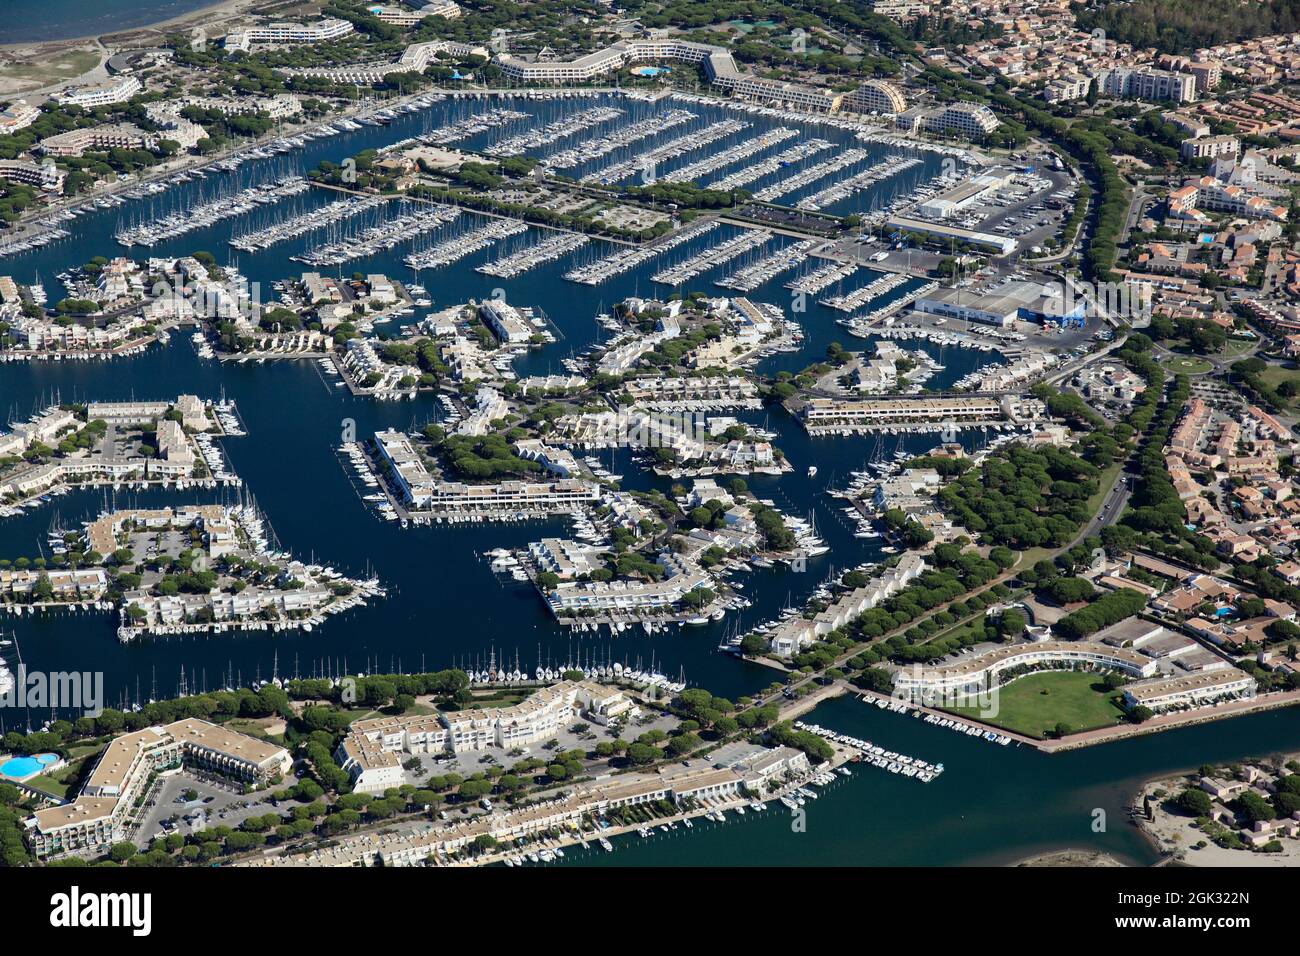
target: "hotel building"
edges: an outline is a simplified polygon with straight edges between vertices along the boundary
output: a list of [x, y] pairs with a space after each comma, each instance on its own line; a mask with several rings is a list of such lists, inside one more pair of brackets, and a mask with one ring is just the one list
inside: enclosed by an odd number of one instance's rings
[[188, 766], [249, 783], [264, 784], [292, 770], [292, 759], [286, 749], [191, 717], [168, 725], [147, 728], [115, 738], [103, 752], [80, 794], [73, 802], [38, 811], [25, 822], [28, 843], [38, 857], [51, 857], [68, 853], [97, 852], [129, 837], [136, 801], [144, 796], [155, 775], [176, 773]]

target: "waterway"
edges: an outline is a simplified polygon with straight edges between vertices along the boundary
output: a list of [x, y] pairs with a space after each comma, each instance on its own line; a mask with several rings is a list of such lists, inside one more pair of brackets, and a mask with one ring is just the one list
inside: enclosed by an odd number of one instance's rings
[[[58, 613], [0, 619], [0, 629], [13, 632], [31, 669], [103, 671], [109, 705], [175, 694], [183, 669], [191, 691], [281, 675], [485, 665], [489, 655], [525, 666], [604, 658], [642, 664], [730, 698], [753, 692], [777, 676], [771, 669], [717, 652], [722, 633], [770, 619], [787, 604], [799, 604], [833, 572], [880, 556], [873, 543], [856, 538], [825, 491], [869, 459], [930, 448], [934, 437], [810, 438], [779, 409], [744, 416], [771, 429], [796, 469], [790, 475], [750, 478], [751, 488], [793, 515], [813, 515], [832, 552], [808, 561], [804, 573], [778, 567], [739, 578], [754, 606], [719, 623], [651, 636], [575, 637], [552, 621], [532, 587], [493, 575], [481, 553], [565, 532], [567, 520], [471, 527], [399, 528], [368, 511], [334, 452], [348, 427], [364, 438], [385, 427], [416, 428], [438, 415], [431, 396], [394, 404], [356, 399], [306, 361], [222, 364], [198, 358], [185, 333], [167, 343], [121, 361], [0, 364], [0, 417], [19, 421], [52, 401], [167, 399], [183, 392], [235, 399], [249, 435], [224, 440], [225, 451], [284, 548], [351, 573], [375, 572], [390, 591], [389, 598], [331, 619], [313, 632], [257, 633], [117, 642], [113, 615]], [[1049, 758], [1025, 749], [993, 747], [844, 699], [821, 707], [811, 718], [950, 768], [930, 786], [864, 769], [810, 807], [808, 832], [791, 840], [783, 809], [688, 840], [654, 840], [609, 857], [616, 862], [996, 862], [1059, 845], [1088, 846], [1091, 808], [1109, 808], [1106, 848], [1136, 863], [1150, 858], [1121, 816], [1124, 791], [1149, 770], [1247, 754], [1246, 748], [1294, 749], [1300, 739], [1295, 712], [1262, 715]], [[71, 237], [32, 253], [0, 261], [0, 271], [25, 284], [40, 279], [54, 302], [64, 294], [56, 275], [95, 256], [123, 254], [112, 236], [118, 229], [250, 184], [283, 177], [440, 127], [493, 106], [524, 110], [532, 117], [467, 141], [472, 149], [596, 104], [584, 98], [564, 100], [447, 101], [383, 127], [367, 127], [120, 207], [93, 211], [70, 224]], [[538, 239], [537, 230], [443, 269], [411, 273], [400, 260], [414, 248], [469, 231], [481, 218], [468, 214], [436, 234], [333, 270], [339, 275], [379, 272], [425, 284], [436, 309], [503, 289], [510, 302], [543, 308], [559, 331], [559, 341], [518, 361], [520, 375], [563, 371], [559, 360], [588, 348], [603, 334], [593, 317], [627, 296], [669, 294], [649, 276], [732, 233], [729, 226], [593, 288], [563, 281], [564, 271], [612, 248], [599, 241], [508, 281], [479, 275], [472, 268]], [[169, 257], [206, 249], [270, 293], [271, 282], [304, 272], [289, 256], [337, 236], [316, 233], [252, 254], [234, 252], [227, 239], [336, 197], [315, 194], [202, 229], [131, 255]], [[222, 499], [222, 493], [120, 493], [77, 491], [19, 517], [0, 520], [0, 558], [37, 555], [52, 525], [71, 529], [105, 509]], [[843, 315], [810, 300], [797, 318], [807, 333], [801, 352], [770, 357], [760, 370], [797, 370], [820, 358], [832, 341], [860, 348], [833, 320]], [[920, 153], [923, 164], [839, 204], [832, 212], [869, 211], [940, 172], [938, 157]], [[927, 384], [939, 389], [994, 359], [969, 349], [906, 342], [926, 350], [946, 367]], [[699, 117], [688, 130], [738, 114], [754, 127], [710, 148], [721, 149], [790, 122], [689, 103]], [[625, 451], [613, 454], [612, 468], [634, 489], [672, 485], [638, 469]], [[626, 113], [593, 136], [675, 107], [607, 98]], [[785, 272], [749, 295], [792, 310]], [[800, 134], [828, 138], [842, 148], [859, 145], [848, 132], [811, 125]], [[713, 282], [745, 260], [692, 279], [687, 288], [725, 295]], [[832, 295], [866, 284], [874, 275], [862, 269]], [[755, 189], [798, 171], [789, 167], [752, 184]], [[701, 157], [689, 154], [661, 167], [660, 174]], [[962, 441], [973, 448], [989, 436], [964, 431]], [[894, 151], [867, 144], [872, 163]], [[648, 147], [683, 133], [680, 127], [648, 140]], [[624, 149], [600, 161], [610, 163], [633, 157]], [[787, 201], [826, 185], [816, 182]], [[24, 716], [3, 714], [10, 727]]]
[[[136, 357], [105, 362], [9, 363], [0, 366], [0, 416], [19, 421], [50, 402], [170, 397], [183, 392], [235, 399], [249, 435], [223, 442], [229, 458], [285, 548], [355, 574], [373, 570], [390, 590], [390, 598], [332, 619], [314, 632], [155, 639], [119, 646], [112, 614], [53, 614], [0, 620], [15, 632], [30, 669], [103, 671], [111, 703], [175, 693], [183, 667], [191, 689], [269, 678], [277, 658], [280, 674], [486, 665], [490, 653], [529, 667], [595, 657], [656, 665], [665, 673], [734, 697], [766, 685], [772, 670], [716, 652], [722, 632], [771, 618], [783, 605], [800, 603], [833, 571], [879, 556], [873, 545], [858, 538], [823, 490], [872, 457], [929, 448], [933, 437], [811, 439], [780, 410], [745, 416], [772, 429], [797, 470], [780, 478], [756, 477], [750, 485], [793, 515], [813, 515], [832, 553], [809, 561], [803, 573], [777, 567], [740, 580], [755, 606], [726, 621], [650, 637], [631, 631], [615, 638], [576, 638], [550, 620], [532, 586], [493, 576], [481, 553], [565, 532], [567, 519], [470, 527], [401, 528], [378, 520], [363, 504], [334, 452], [349, 426], [364, 439], [383, 427], [417, 428], [440, 413], [432, 396], [394, 404], [354, 398], [308, 361], [223, 364], [199, 358], [184, 332]], [[537, 116], [468, 140], [474, 148], [605, 101], [627, 111], [610, 129], [673, 107], [605, 97], [568, 100], [448, 101], [391, 123], [307, 143], [306, 148], [172, 188], [164, 194], [83, 215], [71, 224], [71, 238], [0, 263], [0, 270], [22, 282], [43, 281], [53, 302], [64, 294], [56, 275], [95, 256], [123, 254], [113, 235], [120, 228], [246, 186], [303, 172], [325, 158], [334, 160], [452, 123], [490, 105], [519, 109]], [[603, 334], [593, 317], [628, 295], [666, 295], [674, 290], [649, 280], [666, 262], [657, 259], [594, 288], [561, 279], [573, 263], [613, 248], [599, 241], [508, 281], [481, 275], [472, 268], [539, 238], [537, 231], [467, 257], [452, 267], [413, 273], [400, 262], [414, 244], [337, 267], [337, 274], [381, 272], [426, 284], [435, 309], [502, 290], [511, 302], [543, 308], [560, 332], [560, 341], [518, 360], [520, 375], [563, 371], [559, 361], [592, 345]], [[248, 255], [227, 246], [229, 237], [335, 198], [314, 193], [129, 253], [140, 259], [209, 250], [272, 296], [271, 283], [305, 270], [288, 257], [332, 237], [318, 232]], [[70, 493], [35, 511], [0, 522], [0, 556], [37, 554], [51, 526], [73, 528], [104, 509], [192, 500], [195, 493], [158, 492], [131, 494], [89, 490]], [[833, 321], [841, 315], [809, 299], [802, 352], [773, 356], [762, 368], [797, 370], [822, 355], [830, 341], [851, 341]], [[940, 388], [991, 359], [969, 349], [927, 347], [946, 367], [928, 384]], [[924, 168], [916, 168], [854, 199], [863, 210], [928, 175]], [[612, 463], [629, 488], [670, 488], [618, 451]], [[779, 124], [770, 118], [689, 104], [701, 116], [688, 130], [738, 114], [760, 131]], [[750, 295], [790, 309], [786, 272]], [[734, 231], [724, 227], [663, 257], [677, 262]], [[469, 215], [414, 245], [435, 242], [475, 227], [483, 217]], [[723, 294], [713, 283], [738, 263], [699, 275], [688, 287]], [[843, 130], [815, 129], [809, 134], [851, 141]], [[875, 275], [863, 269], [846, 288], [869, 282]], [[972, 447], [988, 438], [974, 431], [963, 436]], [[633, 155], [624, 149], [600, 162], [619, 162]], [[820, 475], [809, 480], [805, 469], [815, 461]]]
[[820, 798], [806, 802], [804, 829], [796, 830], [790, 811], [773, 801], [763, 813], [727, 814], [726, 824], [696, 821], [696, 826], [642, 838], [634, 834], [614, 840], [615, 853], [567, 848], [564, 864], [642, 866], [728, 865], [773, 866], [898, 866], [1005, 865], [1063, 848], [1105, 853], [1131, 866], [1156, 863], [1160, 856], [1131, 819], [1127, 809], [1142, 781], [1215, 762], [1294, 751], [1300, 741], [1300, 709], [1273, 711], [1051, 755], [1018, 745], [998, 746], [864, 703], [853, 697], [842, 697], [822, 704], [803, 719], [871, 741], [881, 747], [946, 766], [943, 774], [927, 785], [865, 765], [850, 764], [852, 775], [820, 789]]

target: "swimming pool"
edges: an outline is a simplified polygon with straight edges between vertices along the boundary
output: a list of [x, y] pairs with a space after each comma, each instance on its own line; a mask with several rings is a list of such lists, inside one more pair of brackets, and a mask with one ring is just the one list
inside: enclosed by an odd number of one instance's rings
[[49, 753], [44, 753], [33, 756], [18, 757], [10, 758], [0, 765], [0, 777], [18, 780], [23, 780], [39, 772], [43, 769], [59, 761], [58, 755]]

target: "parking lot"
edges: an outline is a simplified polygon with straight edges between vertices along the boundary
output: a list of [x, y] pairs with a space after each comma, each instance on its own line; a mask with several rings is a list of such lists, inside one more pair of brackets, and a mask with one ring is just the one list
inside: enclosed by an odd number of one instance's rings
[[[271, 791], [266, 789], [246, 797], [235, 783], [198, 777], [186, 772], [162, 778], [135, 834], [134, 843], [143, 847], [152, 839], [174, 833], [186, 835], [217, 826], [236, 828], [247, 818], [272, 813], [284, 813], [285, 807], [276, 808], [265, 800]], [[293, 786], [297, 780], [289, 779], [276, 789]], [[186, 799], [189, 791], [193, 791], [193, 799]]]
[[976, 231], [1016, 239], [1022, 249], [1032, 252], [1050, 238], [1058, 236], [1073, 208], [1077, 187], [1067, 172], [1037, 169], [1033, 172], [1018, 172], [1010, 185], [983, 201], [964, 210], [948, 224]]
[[554, 754], [570, 750], [592, 751], [602, 741], [611, 742], [618, 738], [631, 742], [647, 731], [658, 730], [668, 733], [677, 725], [676, 719], [649, 710], [620, 728], [618, 725], [606, 727], [596, 723], [576, 724], [558, 733], [554, 739], [511, 751], [496, 747], [480, 751], [444, 755], [426, 754], [418, 755], [419, 769], [404, 769], [405, 782], [422, 787], [430, 777], [455, 773], [465, 777], [485, 771], [493, 765], [508, 768], [524, 759], [533, 758], [549, 764]]

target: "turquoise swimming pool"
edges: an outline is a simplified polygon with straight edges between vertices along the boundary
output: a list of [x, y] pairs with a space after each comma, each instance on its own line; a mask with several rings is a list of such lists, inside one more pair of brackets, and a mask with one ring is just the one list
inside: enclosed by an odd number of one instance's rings
[[10, 758], [0, 765], [0, 777], [18, 780], [23, 780], [39, 772], [46, 767], [55, 763], [60, 759], [57, 754], [44, 753], [33, 756], [18, 757]]

